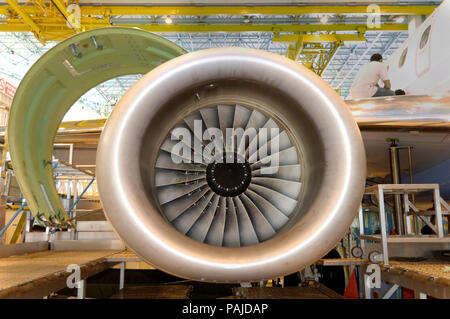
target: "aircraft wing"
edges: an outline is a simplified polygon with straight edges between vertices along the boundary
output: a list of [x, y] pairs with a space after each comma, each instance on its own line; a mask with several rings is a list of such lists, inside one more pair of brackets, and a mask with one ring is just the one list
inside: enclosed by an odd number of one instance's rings
[[390, 129], [407, 128], [417, 130], [427, 130], [446, 131], [450, 130], [450, 91], [446, 94], [437, 96], [427, 95], [410, 95], [370, 98], [371, 99], [349, 100], [345, 101], [350, 108], [359, 126], [362, 130], [369, 129]]
[[[439, 183], [441, 194], [444, 198], [450, 198], [450, 92], [443, 95], [410, 95], [386, 97], [346, 101], [360, 128], [365, 146], [367, 158], [367, 174], [369, 178], [382, 178], [384, 183], [390, 183], [389, 173], [390, 169], [388, 154], [389, 143], [386, 138], [399, 138], [399, 146], [412, 146], [413, 173], [413, 183]], [[409, 167], [407, 154], [401, 152], [400, 160], [403, 178], [403, 182], [409, 183], [407, 171]]]

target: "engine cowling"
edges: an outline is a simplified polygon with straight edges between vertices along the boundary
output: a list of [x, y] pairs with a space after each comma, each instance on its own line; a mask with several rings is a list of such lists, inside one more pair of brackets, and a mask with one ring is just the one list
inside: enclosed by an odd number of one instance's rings
[[366, 171], [365, 153], [359, 130], [344, 102], [321, 78], [297, 63], [272, 53], [247, 48], [220, 48], [189, 53], [166, 62], [142, 77], [122, 98], [107, 121], [100, 140], [97, 158], [97, 177], [99, 193], [106, 214], [116, 232], [133, 251], [155, 267], [180, 277], [209, 282], [243, 282], [264, 280], [295, 272], [314, 262], [332, 249], [345, 233], [355, 216], [363, 194]]

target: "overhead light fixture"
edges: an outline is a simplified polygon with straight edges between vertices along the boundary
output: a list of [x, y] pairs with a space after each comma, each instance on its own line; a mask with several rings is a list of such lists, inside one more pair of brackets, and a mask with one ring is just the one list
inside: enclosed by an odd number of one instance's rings
[[403, 23], [405, 20], [405, 16], [398, 16], [400, 17], [397, 17], [393, 20], [397, 23]]
[[328, 23], [329, 19], [330, 18], [326, 15], [324, 15], [320, 17], [320, 22], [321, 24], [325, 24]]
[[164, 20], [165, 23], [169, 25], [173, 23], [173, 21], [171, 17], [169, 16], [167, 16]]

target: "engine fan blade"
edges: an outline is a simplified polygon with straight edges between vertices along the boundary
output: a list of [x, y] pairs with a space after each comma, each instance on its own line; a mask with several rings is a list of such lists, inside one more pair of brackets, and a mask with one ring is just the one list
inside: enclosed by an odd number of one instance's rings
[[251, 184], [248, 189], [252, 190], [269, 201], [282, 212], [287, 216], [289, 216], [297, 205], [297, 201], [276, 191], [260, 185], [255, 184]]
[[206, 243], [217, 246], [222, 246], [223, 241], [224, 237], [225, 224], [226, 214], [226, 201], [225, 197], [221, 197], [218, 209], [212, 223], [205, 240]]
[[173, 221], [173, 225], [182, 233], [185, 234], [189, 231], [205, 210], [210, 201], [214, 194], [212, 191], [208, 190], [206, 194], [201, 197], [199, 201], [193, 204], [188, 210], [184, 212], [180, 215]]
[[209, 190], [206, 186], [204, 188], [198, 191], [187, 196], [182, 197], [172, 201], [162, 206], [163, 213], [170, 222], [171, 222], [183, 213], [189, 208], [197, 203]]
[[197, 221], [193, 225], [190, 230], [186, 234], [187, 236], [197, 241], [204, 242], [213, 221], [218, 205], [220, 199], [220, 195], [214, 194], [210, 205], [201, 215]]

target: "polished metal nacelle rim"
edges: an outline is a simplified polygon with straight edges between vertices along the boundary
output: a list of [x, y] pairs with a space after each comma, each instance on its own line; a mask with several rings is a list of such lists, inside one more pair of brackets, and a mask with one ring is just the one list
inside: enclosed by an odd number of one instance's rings
[[[355, 216], [362, 196], [365, 178], [365, 154], [359, 130], [341, 98], [324, 82], [310, 71], [294, 62], [273, 54], [252, 49], [234, 48], [222, 48], [196, 52], [174, 59], [150, 72], [141, 79], [125, 94], [108, 120], [101, 138], [97, 159], [98, 186], [105, 211], [115, 230], [128, 246], [146, 261], [167, 272], [181, 277], [212, 282], [230, 282], [257, 281], [295, 272], [322, 257], [340, 240]], [[237, 79], [253, 82], [265, 88], [273, 88], [273, 95], [263, 97], [276, 101], [278, 92], [285, 101], [283, 108], [271, 111], [279, 115], [295, 136], [301, 136], [303, 141], [301, 148], [307, 170], [305, 180], [306, 192], [297, 217], [289, 221], [286, 231], [273, 238], [256, 245], [241, 247], [217, 247], [201, 243], [186, 237], [175, 229], [161, 216], [156, 199], [156, 190], [141, 177], [150, 176], [157, 152], [170, 126], [170, 116], [181, 116], [183, 105], [168, 103], [177, 95], [205, 84], [226, 79]], [[144, 141], [154, 147], [142, 147]], [[151, 132], [161, 132], [156, 136], [152, 136]]]

